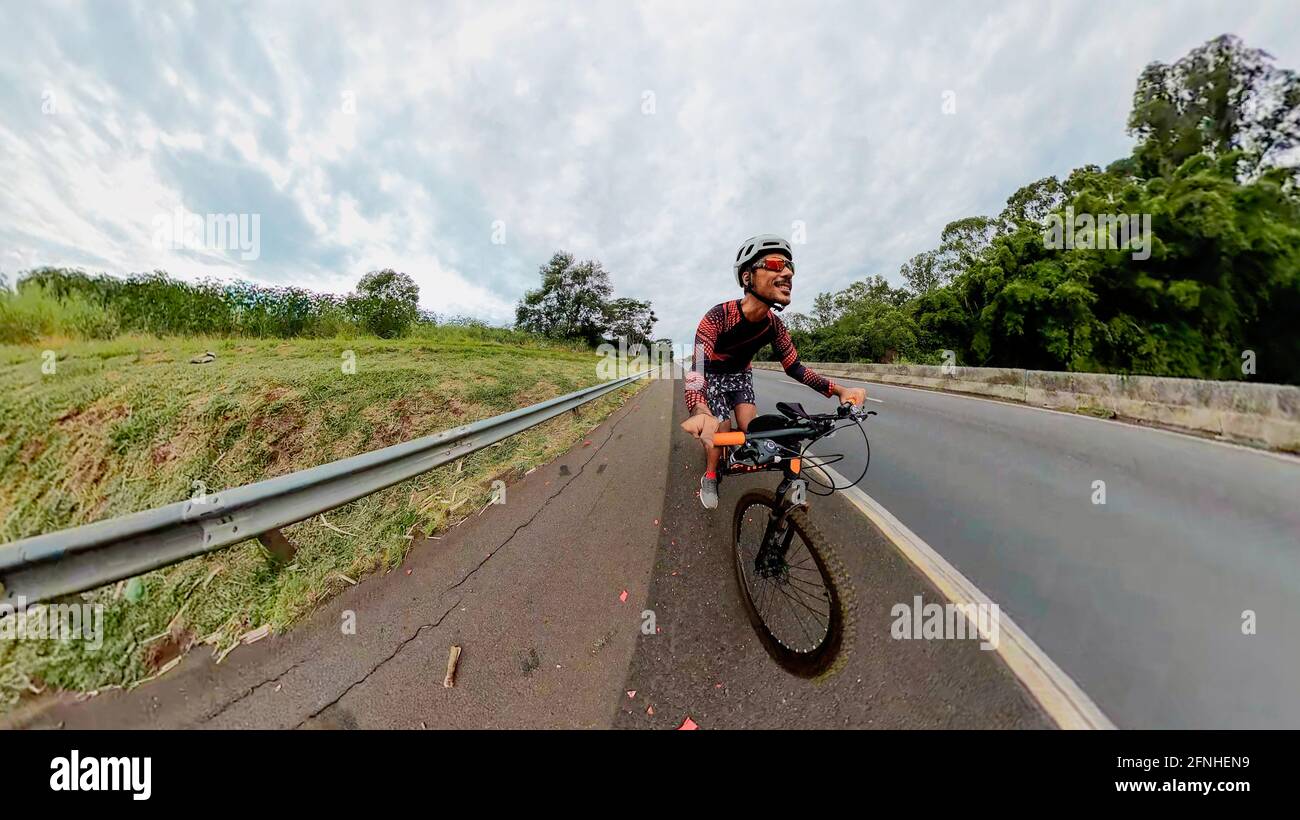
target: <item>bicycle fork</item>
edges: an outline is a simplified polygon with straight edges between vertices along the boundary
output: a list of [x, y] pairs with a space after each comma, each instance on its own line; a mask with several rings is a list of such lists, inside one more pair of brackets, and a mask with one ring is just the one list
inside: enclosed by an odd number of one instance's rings
[[776, 489], [776, 505], [769, 515], [769, 519], [760, 548], [755, 558], [755, 571], [761, 577], [770, 577], [783, 574], [786, 567], [785, 559], [793, 537], [793, 531], [788, 522], [789, 515], [795, 508], [807, 506], [805, 495], [806, 482], [786, 475]]

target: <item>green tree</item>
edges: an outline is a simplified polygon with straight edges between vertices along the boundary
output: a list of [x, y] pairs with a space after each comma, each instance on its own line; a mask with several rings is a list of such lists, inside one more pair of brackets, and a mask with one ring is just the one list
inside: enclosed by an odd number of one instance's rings
[[560, 250], [538, 270], [542, 280], [541, 288], [527, 292], [516, 307], [516, 328], [559, 339], [582, 339], [591, 344], [597, 344], [606, 331], [607, 310], [612, 291], [609, 275], [598, 261], [577, 262], [572, 254]]
[[935, 251], [924, 251], [914, 256], [900, 267], [900, 274], [912, 292], [918, 295], [928, 294], [946, 284], [942, 273], [937, 262], [937, 255]]
[[909, 292], [891, 287], [882, 276], [874, 276], [854, 283], [840, 292], [820, 294], [814, 302], [823, 321], [815, 321], [799, 314], [793, 315], [788, 324], [792, 337], [803, 358], [809, 360], [844, 361], [863, 360], [889, 361], [911, 355], [916, 351], [917, 331], [914, 320], [905, 307], [909, 298]]
[[1004, 234], [1015, 229], [1022, 223], [1041, 224], [1049, 214], [1059, 209], [1063, 203], [1064, 188], [1055, 176], [1049, 176], [1022, 187], [1009, 197], [1005, 207], [999, 217], [998, 234]]
[[649, 301], [641, 301], [629, 298], [618, 298], [606, 304], [605, 316], [606, 334], [612, 340], [622, 340], [629, 345], [650, 345], [653, 328], [657, 320]]
[[1146, 176], [1169, 176], [1192, 156], [1203, 152], [1215, 158], [1231, 151], [1239, 151], [1238, 177], [1250, 180], [1269, 167], [1296, 167], [1295, 150], [1300, 143], [1300, 79], [1293, 71], [1275, 68], [1269, 53], [1245, 46], [1239, 38], [1225, 34], [1205, 43], [1171, 65], [1155, 62], [1148, 65], [1138, 79], [1127, 129], [1140, 142], [1134, 154]]
[[366, 273], [357, 284], [355, 293], [349, 297], [348, 306], [358, 322], [365, 330], [382, 338], [396, 338], [406, 333], [419, 317], [418, 298], [420, 289], [409, 275], [389, 269]]

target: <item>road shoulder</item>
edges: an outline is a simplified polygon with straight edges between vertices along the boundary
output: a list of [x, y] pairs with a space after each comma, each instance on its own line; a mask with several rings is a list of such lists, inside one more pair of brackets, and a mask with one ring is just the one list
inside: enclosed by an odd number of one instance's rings
[[[39, 728], [291, 728], [594, 727], [608, 725], [613, 697], [624, 678], [649, 581], [655, 540], [653, 527], [629, 528], [634, 512], [659, 507], [664, 496], [672, 381], [648, 384], [562, 456], [508, 487], [505, 505], [495, 505], [439, 538], [416, 543], [400, 569], [368, 578], [327, 603], [298, 628], [235, 651], [218, 666], [207, 652], [193, 651], [166, 677], [129, 691], [110, 691], [88, 700], [61, 694], [8, 719], [11, 725]], [[462, 646], [455, 688], [443, 688], [449, 648]], [[355, 634], [345, 634], [348, 620], [355, 622]]]

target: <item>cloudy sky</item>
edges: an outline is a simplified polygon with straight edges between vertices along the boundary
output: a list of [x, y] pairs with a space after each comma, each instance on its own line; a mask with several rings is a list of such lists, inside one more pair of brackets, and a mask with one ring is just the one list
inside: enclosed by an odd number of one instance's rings
[[[1272, 53], [1283, 67], [1300, 68], [1300, 34], [1294, 2], [1083, 2], [699, 3], [389, 2], [5, 2], [0, 40], [0, 270], [10, 275], [47, 263], [119, 274], [161, 268], [185, 279], [217, 275], [345, 293], [366, 270], [393, 266], [415, 277], [424, 308], [508, 323], [519, 296], [538, 281], [537, 267], [558, 248], [604, 262], [620, 294], [654, 301], [660, 334], [685, 342], [705, 309], [736, 294], [729, 263], [740, 241], [753, 233], [805, 231], [793, 309], [807, 309], [815, 295], [877, 272], [897, 281], [899, 264], [935, 243], [944, 224], [958, 217], [999, 211], [1007, 196], [1024, 183], [1088, 163], [1105, 164], [1131, 148], [1123, 129], [1136, 76], [1150, 60], [1172, 61], [1203, 41], [1229, 31]], [[159, 239], [177, 213], [258, 215], [258, 254]]]

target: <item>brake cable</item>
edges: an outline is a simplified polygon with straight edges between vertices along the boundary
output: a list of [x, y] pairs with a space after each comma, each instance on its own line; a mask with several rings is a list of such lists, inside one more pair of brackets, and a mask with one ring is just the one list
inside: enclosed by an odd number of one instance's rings
[[[815, 468], [822, 468], [846, 459], [845, 453], [833, 454], [823, 457], [814, 456], [810, 458], [805, 455], [810, 447], [817, 442], [830, 437], [836, 432], [850, 425], [843, 424], [832, 428], [829, 432], [811, 441], [801, 450], [797, 450], [773, 439], [769, 439], [781, 450], [785, 451], [791, 457], [798, 458]], [[865, 477], [869, 469], [871, 455], [869, 439], [858, 416], [849, 416], [851, 422], [858, 427], [863, 436], [867, 457], [863, 472], [856, 480], [842, 487], [836, 487], [832, 478], [830, 485], [801, 472], [800, 476], [815, 485], [827, 489], [826, 494], [809, 489], [814, 495], [825, 497], [837, 491], [846, 490], [860, 483]]]
[[[866, 461], [863, 471], [857, 479], [843, 487], [835, 487], [833, 479], [827, 484], [803, 474], [801, 469], [801, 474], [804, 478], [820, 487], [826, 488], [828, 492], [822, 493], [809, 489], [813, 494], [824, 497], [832, 494], [837, 491], [846, 490], [860, 483], [865, 477], [869, 469], [871, 456], [869, 439], [861, 422], [857, 417], [850, 416], [852, 421], [863, 435], [866, 454]], [[841, 453], [828, 456], [823, 460], [811, 462], [811, 466], [820, 468], [844, 459], [846, 454]], [[845, 424], [835, 427], [827, 434], [809, 442], [799, 454], [802, 460], [805, 452], [818, 441], [828, 438], [849, 425]]]

